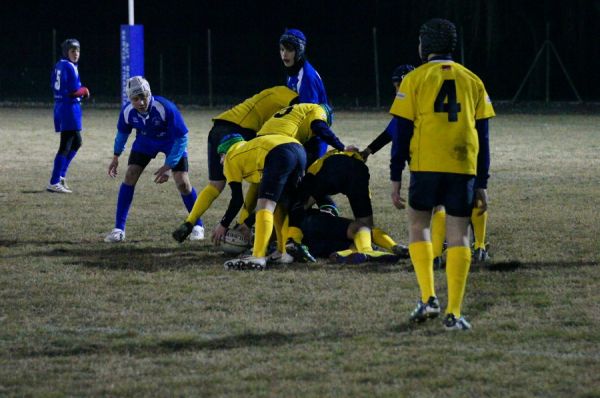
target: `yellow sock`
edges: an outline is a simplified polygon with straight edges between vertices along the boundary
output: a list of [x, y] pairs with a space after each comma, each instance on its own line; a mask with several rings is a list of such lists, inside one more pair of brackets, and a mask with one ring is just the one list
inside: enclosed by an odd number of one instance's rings
[[256, 212], [255, 233], [255, 237], [252, 256], [257, 257], [265, 257], [268, 244], [272, 233], [274, 220], [273, 213], [266, 209], [263, 209]]
[[446, 314], [450, 313], [454, 314], [457, 319], [461, 314], [461, 307], [465, 290], [466, 283], [471, 261], [471, 253], [470, 248], [462, 246], [458, 246], [456, 247], [452, 247], [447, 250], [446, 270], [448, 290], [448, 305], [446, 310]]
[[281, 206], [277, 206], [274, 213], [274, 227], [276, 235], [277, 241], [277, 248], [280, 253], [286, 253], [285, 245], [287, 238], [287, 215], [284, 208]]
[[202, 216], [220, 194], [219, 190], [213, 186], [214, 185], [209, 184], [201, 191], [197, 198], [191, 211], [186, 219], [186, 222], [189, 222], [194, 225], [198, 219]]
[[244, 205], [240, 212], [240, 215], [238, 219], [238, 224], [243, 224], [250, 215], [254, 210], [256, 206], [257, 201], [259, 184], [250, 184], [246, 192], [244, 200]]
[[364, 230], [360, 230], [354, 234], [354, 243], [358, 252], [363, 253], [373, 251], [371, 243], [371, 232], [366, 229]]
[[443, 251], [443, 245], [445, 240], [446, 230], [446, 214], [445, 210], [441, 210], [434, 213], [432, 217], [431, 226], [431, 238], [434, 258], [442, 256]]
[[397, 244], [388, 234], [378, 227], [374, 227], [372, 230], [372, 240], [374, 244], [383, 248], [389, 250]]
[[487, 211], [480, 215], [477, 214], [479, 210], [478, 208], [474, 208], [472, 212], [471, 221], [473, 227], [473, 231], [475, 240], [474, 245], [474, 249], [485, 249], [485, 242], [486, 232], [488, 213]]
[[292, 238], [296, 243], [302, 243], [303, 235], [303, 233], [301, 229], [297, 227], [288, 227], [287, 232], [288, 237]]
[[421, 292], [421, 298], [424, 303], [432, 296], [436, 296], [434, 286], [433, 257], [432, 244], [428, 241], [421, 241], [409, 244], [409, 252], [410, 256]]

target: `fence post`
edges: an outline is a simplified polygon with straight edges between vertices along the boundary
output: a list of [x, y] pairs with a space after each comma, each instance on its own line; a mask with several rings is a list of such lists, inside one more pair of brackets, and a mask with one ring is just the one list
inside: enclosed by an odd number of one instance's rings
[[213, 106], [213, 88], [212, 81], [213, 77], [212, 72], [212, 50], [211, 35], [211, 31], [209, 28], [207, 31], [207, 47], [208, 77], [207, 75], [208, 81], [208, 97], [209, 107], [212, 108]]
[[376, 27], [373, 27], [372, 30], [373, 41], [374, 61], [375, 86], [376, 106], [378, 109], [380, 106], [380, 99], [379, 76], [379, 70], [378, 57], [377, 38], [377, 34]]

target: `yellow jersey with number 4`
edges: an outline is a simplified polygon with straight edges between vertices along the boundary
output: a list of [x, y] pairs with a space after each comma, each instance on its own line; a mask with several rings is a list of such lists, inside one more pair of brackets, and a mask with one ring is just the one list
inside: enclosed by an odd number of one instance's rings
[[477, 157], [479, 149], [478, 135], [475, 126], [475, 120], [491, 118], [495, 116], [492, 104], [481, 80], [472, 72], [463, 66], [450, 60], [432, 60], [410, 72], [403, 80], [390, 110], [391, 114], [413, 121], [414, 129], [410, 145], [410, 170], [453, 173], [473, 175], [477, 175]]

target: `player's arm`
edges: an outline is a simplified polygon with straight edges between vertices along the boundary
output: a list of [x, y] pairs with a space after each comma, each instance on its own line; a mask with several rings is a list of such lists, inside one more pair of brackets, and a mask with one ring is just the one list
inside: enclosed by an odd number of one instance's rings
[[223, 239], [230, 225], [244, 204], [244, 200], [241, 182], [233, 181], [229, 183], [231, 191], [231, 198], [227, 209], [219, 224], [213, 229], [212, 240], [214, 245], [219, 246]]
[[118, 170], [117, 172], [119, 162], [118, 160], [120, 155], [124, 152], [127, 140], [130, 134], [131, 133], [126, 133], [118, 130], [115, 137], [114, 144], [113, 153], [113, 157], [109, 165], [108, 170], [108, 175], [113, 178], [118, 175]]
[[329, 145], [338, 150], [344, 151], [345, 147], [344, 145], [335, 134], [329, 127], [325, 121], [319, 120], [314, 120], [311, 124], [311, 129], [314, 134], [319, 137], [325, 142]]
[[62, 83], [65, 90], [65, 95], [75, 98], [88, 98], [90, 95], [89, 89], [86, 87], [81, 85], [78, 79], [73, 66], [69, 62], [66, 67], [62, 70], [64, 71], [63, 75], [64, 81], [60, 83]]
[[402, 173], [406, 164], [410, 159], [410, 141], [412, 137], [414, 129], [413, 121], [401, 117], [395, 116], [393, 117], [398, 120], [395, 124], [394, 129], [390, 131], [392, 138], [392, 146], [390, 162], [390, 178], [392, 182], [392, 201], [395, 207], [401, 209], [405, 207], [405, 201], [400, 196]]
[[392, 136], [390, 132], [396, 128], [397, 120], [394, 116], [384, 131], [367, 146], [361, 153], [361, 155], [366, 162], [368, 156], [377, 152], [392, 141]]
[[487, 209], [487, 204], [488, 200], [487, 193], [487, 183], [489, 178], [490, 158], [489, 135], [489, 119], [476, 120], [476, 129], [478, 134], [479, 144], [479, 149], [477, 161], [477, 174], [474, 186], [476, 199], [480, 213], [483, 214]]

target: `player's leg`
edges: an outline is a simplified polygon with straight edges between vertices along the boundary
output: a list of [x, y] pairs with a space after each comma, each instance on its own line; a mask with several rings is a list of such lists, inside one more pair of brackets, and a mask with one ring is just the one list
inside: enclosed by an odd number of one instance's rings
[[371, 231], [372, 235], [372, 240], [374, 244], [393, 253], [401, 258], [409, 258], [408, 247], [402, 244], [397, 243], [394, 239], [389, 236], [387, 232], [378, 227], [373, 227]]
[[443, 206], [436, 206], [433, 211], [433, 214], [431, 224], [431, 236], [434, 259], [434, 268], [440, 268], [443, 263], [442, 256], [443, 252], [446, 233], [446, 212]]
[[254, 218], [252, 216], [257, 206], [258, 194], [260, 184], [250, 184], [246, 192], [244, 199], [244, 204], [240, 212], [240, 215], [238, 219], [238, 224], [246, 226], [248, 230], [251, 228], [254, 222]]
[[66, 176], [71, 162], [78, 152], [82, 145], [82, 137], [80, 131], [75, 131], [67, 154], [66, 155], [66, 161], [61, 171], [60, 183], [68, 189], [66, 185]]
[[[172, 170], [174, 180], [183, 202], [188, 212], [192, 210], [197, 199], [197, 192], [190, 182], [188, 172], [188, 160], [187, 156], [183, 156], [178, 163]], [[193, 240], [200, 240], [204, 239], [204, 229], [202, 220], [198, 218], [191, 232], [190, 239]]]
[[52, 192], [65, 193], [72, 193], [69, 189], [60, 184], [63, 171], [67, 166], [70, 161], [68, 157], [78, 132], [74, 131], [60, 131], [60, 141], [59, 148], [55, 156], [52, 173], [47, 190]]
[[489, 257], [485, 240], [487, 227], [488, 212], [486, 211], [480, 214], [480, 210], [476, 204], [472, 211], [471, 218], [471, 223], [473, 230], [474, 241], [473, 250], [473, 262], [483, 262], [488, 261]]
[[[272, 232], [273, 224], [273, 213], [275, 209], [275, 204], [280, 201], [282, 195], [286, 188], [297, 187], [298, 182], [304, 171], [306, 158], [303, 148], [297, 144], [283, 144], [274, 148], [266, 157], [262, 180], [259, 188], [257, 205], [255, 231], [255, 238], [253, 252], [253, 257], [264, 257], [266, 254], [267, 246]], [[284, 232], [280, 230], [279, 234], [284, 237]], [[283, 227], [278, 225], [278, 229]]]
[[417, 306], [410, 316], [410, 320], [414, 322], [421, 322], [439, 315], [440, 310], [434, 287], [433, 260], [433, 252], [430, 233], [431, 217], [431, 212], [437, 201], [435, 193], [440, 179], [439, 173], [412, 172], [410, 176], [409, 201], [407, 211], [409, 226], [409, 254], [414, 268], [422, 298], [418, 301]]
[[468, 176], [454, 175], [448, 175], [448, 187], [445, 205], [447, 214], [446, 229], [446, 239], [448, 243], [446, 266], [446, 272], [448, 288], [448, 301], [444, 323], [447, 329], [460, 329], [465, 330], [470, 328], [469, 324], [461, 315], [461, 309], [469, 270], [471, 262], [470, 237], [470, 219], [473, 203], [473, 186], [474, 178]]
[[120, 186], [118, 194], [114, 228], [105, 238], [105, 242], [114, 243], [123, 241], [125, 238], [125, 230], [128, 213], [132, 203], [135, 190], [135, 186], [144, 169], [153, 157], [149, 155], [132, 151], [129, 157], [127, 170], [123, 181]]

